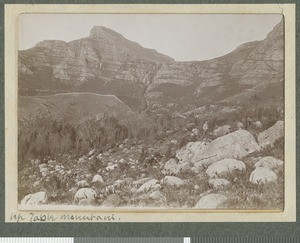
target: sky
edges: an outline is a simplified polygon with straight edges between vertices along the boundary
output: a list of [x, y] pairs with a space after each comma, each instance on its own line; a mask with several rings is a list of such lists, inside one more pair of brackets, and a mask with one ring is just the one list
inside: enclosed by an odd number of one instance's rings
[[264, 39], [277, 23], [281, 21], [283, 15], [271, 14], [23, 14], [19, 16], [19, 49], [24, 50], [32, 47], [37, 43], [43, 40], [62, 40], [67, 42], [89, 36], [90, 29], [95, 25], [104, 26], [118, 32], [128, 39], [137, 42], [144, 47], [154, 49], [179, 61], [207, 60], [224, 55], [232, 51], [241, 44], [251, 41], [260, 40]]

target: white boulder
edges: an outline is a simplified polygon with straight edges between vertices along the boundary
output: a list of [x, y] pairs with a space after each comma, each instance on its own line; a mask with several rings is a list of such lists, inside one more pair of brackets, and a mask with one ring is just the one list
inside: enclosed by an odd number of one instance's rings
[[283, 132], [284, 126], [284, 125], [283, 121], [277, 121], [273, 126], [264, 131], [259, 134], [257, 139], [259, 144], [261, 147], [272, 146], [278, 139], [283, 137], [284, 135], [284, 130]]
[[112, 171], [119, 166], [117, 164], [113, 164], [111, 165], [106, 167], [106, 171]]
[[179, 164], [180, 163], [190, 162], [194, 155], [196, 151], [204, 149], [206, 143], [201, 141], [196, 141], [198, 142], [190, 142], [185, 146], [176, 152], [176, 156], [179, 160]]
[[86, 199], [90, 202], [92, 203], [95, 199], [97, 194], [96, 193], [93, 189], [89, 188], [83, 188], [79, 189], [76, 193], [74, 197], [74, 201], [75, 203], [79, 203], [82, 199]]
[[42, 204], [46, 203], [47, 199], [47, 195], [46, 192], [42, 191], [41, 192], [33, 193], [35, 194], [30, 194], [24, 197], [21, 202], [21, 205], [35, 205]]
[[272, 182], [274, 182], [277, 180], [277, 176], [273, 171], [268, 168], [262, 167], [258, 167], [251, 173], [249, 181], [254, 184], [264, 184]]
[[228, 125], [225, 125], [221, 126], [213, 130], [213, 135], [217, 137], [223, 136], [229, 133], [230, 133], [230, 126]]
[[195, 208], [200, 209], [215, 209], [219, 208], [227, 201], [227, 197], [221, 194], [210, 194], [201, 198], [196, 205]]
[[79, 181], [76, 183], [77, 187], [81, 188], [86, 187], [90, 186], [89, 185], [87, 181], [86, 180], [83, 180]]
[[203, 148], [196, 151], [191, 161], [196, 166], [200, 167], [204, 165], [208, 165], [226, 158], [233, 158], [237, 159], [242, 158], [251, 153], [260, 149], [260, 147], [257, 143], [253, 135], [249, 132], [245, 130], [238, 130], [224, 136], [218, 138], [209, 143]]
[[211, 179], [208, 181], [209, 185], [216, 189], [226, 189], [230, 187], [230, 182], [228, 180], [224, 179], [220, 178], [222, 179]]
[[146, 182], [139, 188], [138, 187], [137, 193], [146, 193], [150, 191], [152, 189], [156, 188], [156, 184], [158, 183], [158, 180], [154, 179], [151, 180]]
[[225, 177], [229, 174], [235, 171], [242, 171], [246, 169], [246, 168], [245, 164], [241, 161], [234, 159], [224, 159], [210, 165], [207, 169], [206, 171], [207, 175], [211, 178]]
[[186, 183], [183, 180], [177, 177], [173, 176], [165, 176], [161, 181], [160, 183], [164, 185], [174, 186], [178, 187], [183, 185]]
[[101, 176], [97, 174], [93, 177], [92, 182], [93, 183], [99, 182], [102, 183], [104, 182], [102, 176]]
[[255, 168], [262, 167], [268, 168], [272, 170], [277, 169], [282, 169], [283, 167], [284, 162], [281, 160], [275, 158], [271, 156], [268, 156], [261, 158], [258, 162], [254, 164], [254, 166]]

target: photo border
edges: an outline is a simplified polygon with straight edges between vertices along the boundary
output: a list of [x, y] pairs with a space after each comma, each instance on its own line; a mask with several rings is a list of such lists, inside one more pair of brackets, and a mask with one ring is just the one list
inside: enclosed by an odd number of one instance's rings
[[[290, 125], [285, 124], [287, 130], [291, 130], [294, 131], [294, 134], [290, 134], [290, 136], [286, 137], [285, 144], [286, 148], [290, 153], [288, 154], [293, 154], [296, 152], [294, 143], [295, 137], [295, 125], [293, 124], [288, 124]], [[283, 219], [282, 218], [275, 220], [281, 222], [285, 220], [288, 221], [295, 221], [296, 219], [296, 213], [295, 215], [296, 209], [296, 204], [292, 202], [290, 202], [292, 203], [287, 205], [286, 210], [290, 212], [289, 213], [293, 212], [294, 214], [293, 215], [289, 215]], [[295, 170], [291, 171], [289, 171], [286, 178], [291, 178], [287, 180], [285, 180], [285, 187], [293, 190], [290, 190], [295, 193], [296, 188], [293, 186], [293, 182], [295, 186], [295, 178], [294, 176]], [[7, 84], [5, 87], [5, 102], [9, 102], [6, 104], [11, 104], [15, 102], [13, 100], [15, 96], [13, 96], [17, 94], [11, 91], [13, 90], [6, 89], [8, 88]], [[293, 111], [290, 113], [286, 113], [286, 117], [290, 118], [295, 119], [295, 111], [295, 101], [294, 99], [291, 105], [289, 102], [289, 107], [285, 107]], [[292, 98], [293, 94], [294, 91], [295, 93], [295, 87], [293, 86], [286, 86], [285, 93], [286, 91], [285, 96], [289, 98]], [[8, 109], [5, 113], [5, 118], [7, 122], [12, 115], [15, 115], [10, 111], [14, 109]], [[6, 165], [5, 170], [6, 171], [5, 175], [9, 175], [9, 178], [13, 178], [17, 175], [13, 175], [13, 171], [10, 171], [8, 167]], [[190, 5], [181, 5], [181, 12], [184, 8], [184, 12], [187, 7], [195, 9], [200, 6], [199, 5], [194, 6], [194, 8]], [[222, 214], [222, 218], [221, 216], [218, 221], [220, 221], [229, 222], [228, 219], [227, 215]], [[6, 62], [5, 69], [5, 71], [9, 70], [9, 68], [14, 68], [15, 70], [15, 66], [10, 64], [10, 62]], [[290, 70], [286, 65], [285, 72], [286, 73], [288, 72], [293, 76], [294, 71], [293, 66]], [[5, 26], [7, 30], [12, 29], [10, 28], [14, 25], [10, 21], [6, 21], [7, 25]], [[158, 12], [156, 11], [161, 11], [163, 5], [157, 5], [158, 8], [153, 10], [156, 14]], [[290, 45], [286, 44], [286, 51], [290, 48], [294, 48], [293, 43], [288, 42], [289, 44]], [[282, 7], [287, 5], [278, 5], [277, 3], [276, 7], [278, 10], [278, 8], [284, 11], [284, 7]], [[62, 11], [62, 10], [64, 6], [60, 5], [58, 5], [56, 11]], [[130, 9], [135, 6], [133, 5], [124, 5], [124, 8], [126, 8]], [[11, 51], [15, 51], [16, 49], [17, 48], [13, 47], [14, 50], [6, 49], [6, 53], [10, 53], [11, 54]], [[96, 224], [90, 223], [88, 223], [94, 225], [98, 225], [98, 228], [101, 225], [107, 225], [107, 223]], [[178, 227], [178, 231], [172, 231], [175, 235], [179, 232], [183, 232]], [[165, 225], [174, 225], [174, 223], [163, 223], [164, 226]], [[267, 218], [263, 218], [258, 221], [268, 221]], [[32, 8], [36, 7], [32, 5], [26, 5], [31, 7], [31, 12], [33, 11]], [[170, 220], [173, 222], [177, 220], [175, 220], [170, 215]], [[10, 39], [8, 38], [7, 40], [7, 35], [5, 36], [7, 44]], [[289, 55], [290, 56], [292, 61], [295, 60], [295, 56], [293, 57]], [[7, 192], [10, 191], [9, 187], [7, 182]], [[121, 223], [108, 223], [112, 225], [120, 224]], [[219, 4], [215, 7], [219, 8], [223, 6]], [[162, 224], [162, 223], [154, 223], [156, 224], [153, 224], [158, 226]], [[13, 147], [15, 146], [9, 146], [9, 144], [7, 144], [9, 148], [12, 148], [17, 149]], [[157, 227], [156, 231], [160, 231], [162, 229]], [[269, 4], [268, 7], [268, 11], [272, 10], [271, 9]], [[184, 223], [185, 226], [190, 225], [190, 223]], [[260, 9], [262, 10], [263, 5], [259, 5]], [[168, 234], [169, 234], [170, 231], [162, 231], [164, 232]], [[191, 225], [199, 225], [199, 223], [194, 223]], [[141, 8], [143, 8], [148, 5], [142, 5]], [[290, 21], [294, 23], [295, 23], [295, 20], [288, 20]], [[9, 33], [16, 34], [16, 32], [9, 31], [11, 32]], [[293, 157], [291, 157], [289, 161], [293, 161]], [[264, 214], [263, 217], [265, 217], [270, 216]], [[253, 9], [251, 8], [247, 10], [253, 11]], [[243, 7], [249, 7], [247, 6], [243, 4]], [[117, 5], [111, 5], [113, 8]], [[292, 29], [288, 31], [292, 31], [292, 35], [293, 33], [293, 29]], [[113, 231], [115, 227], [111, 226]], [[188, 13], [191, 13], [191, 10], [189, 10]], [[70, 223], [65, 224], [70, 226]], [[130, 224], [124, 224], [127, 225], [132, 225], [132, 223]], [[8, 140], [7, 136], [6, 138], [6, 142]], [[41, 224], [46, 225], [44, 224], [50, 225], [46, 223]], [[268, 223], [268, 225], [272, 224], [274, 223]], [[5, 5], [8, 6], [14, 6], [12, 5]], [[19, 8], [22, 5], [18, 5]], [[242, 221], [240, 218], [238, 221]], [[25, 223], [21, 225], [26, 225], [26, 223]], [[201, 224], [202, 226], [207, 224]], [[226, 6], [229, 7], [228, 3]], [[14, 55], [9, 55], [11, 57]], [[81, 225], [85, 225], [80, 223], [79, 223]], [[188, 228], [184, 227], [182, 227], [186, 229]], [[128, 236], [133, 236], [129, 234]], [[201, 5], [202, 8], [204, 6], [202, 5]], [[37, 11], [41, 11], [39, 10], [34, 10]], [[4, 16], [7, 18], [7, 15]], [[211, 232], [209, 231], [204, 231], [207, 232]], [[108, 6], [110, 5], [106, 5], [104, 6]], [[258, 12], [254, 12], [252, 13], [256, 13]], [[189, 220], [187, 217], [187, 221]], [[148, 224], [146, 223], [146, 225], [150, 225]], [[55, 226], [51, 226], [51, 228], [53, 227]], [[146, 216], [149, 217], [149, 215]], [[274, 222], [273, 219], [272, 222]], [[141, 225], [141, 223], [138, 224]], [[232, 223], [229, 224], [232, 225]], [[232, 7], [234, 6], [229, 6]], [[9, 48], [10, 44], [8, 47]], [[6, 108], [7, 110], [7, 105]], [[6, 209], [8, 208], [7, 206]], [[38, 224], [33, 224], [36, 225]]]

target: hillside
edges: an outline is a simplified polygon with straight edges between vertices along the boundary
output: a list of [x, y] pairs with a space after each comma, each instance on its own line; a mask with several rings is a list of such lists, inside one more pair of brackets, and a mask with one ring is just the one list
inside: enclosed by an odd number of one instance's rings
[[[173, 103], [178, 106], [177, 111], [186, 111], [201, 106], [218, 102], [234, 105], [256, 101], [261, 103], [268, 102], [282, 102], [283, 92], [278, 88], [283, 82], [283, 21], [272, 30], [264, 40], [246, 43], [238, 47], [232, 52], [221, 57], [206, 61], [178, 62], [153, 50], [144, 48], [137, 43], [128, 40], [118, 33], [105, 27], [96, 26], [91, 29], [90, 36], [69, 42], [54, 40], [48, 40], [40, 42], [33, 48], [19, 52], [19, 87], [20, 95], [47, 95], [62, 92], [91, 92], [101, 94], [115, 95], [133, 109], [139, 111], [147, 109], [156, 104], [166, 106]], [[269, 96], [261, 95], [269, 92], [275, 95]], [[258, 95], [259, 99], [254, 98]]]
[[52, 95], [47, 96], [31, 97], [19, 97], [19, 119], [30, 118], [39, 115], [51, 115], [65, 120], [67, 116], [70, 119], [79, 119], [98, 116], [101, 117], [108, 113], [111, 116], [121, 117], [130, 115], [132, 113], [131, 109], [114, 95], [101, 95], [90, 93], [63, 93]]

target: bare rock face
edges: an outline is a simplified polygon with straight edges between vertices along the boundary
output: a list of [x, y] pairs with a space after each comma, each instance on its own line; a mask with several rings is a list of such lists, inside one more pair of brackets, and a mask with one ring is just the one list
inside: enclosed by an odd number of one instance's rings
[[196, 204], [195, 208], [198, 209], [213, 209], [222, 208], [222, 204], [223, 204], [227, 201], [227, 197], [221, 194], [210, 194], [201, 198], [197, 204]]
[[229, 74], [234, 77], [241, 77], [239, 82], [246, 84], [257, 84], [268, 81], [273, 75], [279, 76], [283, 79], [283, 56], [284, 58], [283, 49], [284, 51], [283, 44], [284, 40], [283, 31], [283, 21], [274, 28], [264, 40], [257, 44], [256, 48], [247, 56], [236, 63], [231, 70]]
[[226, 177], [227, 176], [232, 173], [236, 171], [244, 171], [246, 168], [245, 164], [241, 161], [233, 159], [224, 159], [210, 165], [206, 171], [206, 172], [210, 178]]
[[21, 202], [21, 205], [37, 205], [46, 203], [47, 199], [47, 193], [43, 191], [39, 192], [33, 194], [30, 194], [24, 197]]
[[[55, 93], [61, 90], [67, 91], [90, 92], [101, 94], [113, 94], [120, 98], [133, 109], [142, 110], [149, 103], [163, 102], [167, 100], [184, 106], [193, 105], [195, 109], [200, 103], [227, 102], [246, 102], [261, 91], [268, 89], [269, 85], [280, 83], [283, 79], [283, 26], [280, 22], [263, 41], [250, 42], [242, 45], [232, 52], [221, 57], [206, 61], [178, 62], [169, 57], [150, 49], [144, 48], [137, 43], [128, 40], [118, 33], [102, 26], [93, 26], [88, 37], [68, 42], [53, 40], [42, 41], [32, 48], [27, 50], [19, 51], [18, 60], [19, 79], [22, 94], [31, 95], [40, 90], [46, 93], [50, 91]], [[263, 102], [265, 96], [260, 96]], [[281, 98], [284, 94], [278, 94]], [[191, 105], [192, 101], [198, 101]], [[122, 88], [118, 88], [121, 84]]]
[[284, 162], [281, 160], [275, 158], [271, 156], [261, 158], [257, 163], [255, 163], [254, 167], [257, 168], [261, 167], [266, 168], [268, 168], [272, 170], [277, 169], [278, 169], [282, 170], [283, 168]]
[[213, 140], [212, 142], [208, 144], [202, 149], [196, 151], [191, 161], [196, 166], [200, 167], [204, 165], [209, 165], [226, 158], [233, 158], [237, 159], [242, 158], [251, 153], [260, 149], [260, 147], [257, 143], [253, 135], [245, 130], [239, 130]]
[[272, 146], [276, 141], [284, 136], [284, 130], [283, 132], [284, 126], [284, 125], [283, 121], [277, 121], [273, 126], [262, 132], [258, 135], [258, 142], [261, 147]]
[[264, 184], [272, 182], [274, 182], [277, 180], [277, 176], [273, 171], [268, 168], [262, 167], [258, 167], [252, 172], [250, 176], [249, 181], [254, 184]]

